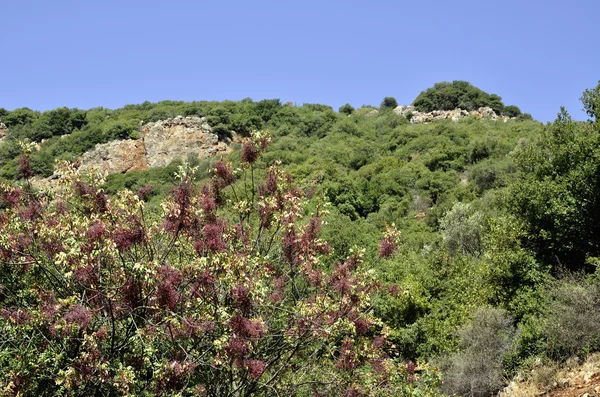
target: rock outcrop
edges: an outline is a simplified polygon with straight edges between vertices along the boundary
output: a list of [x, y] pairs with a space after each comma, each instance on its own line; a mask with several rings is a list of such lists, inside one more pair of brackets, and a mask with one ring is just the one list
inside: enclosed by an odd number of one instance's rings
[[0, 140], [5, 137], [7, 132], [8, 128], [4, 123], [0, 122]]
[[98, 169], [104, 174], [113, 173], [122, 173], [135, 170], [140, 170], [148, 168], [148, 163], [146, 157], [144, 144], [143, 140], [130, 140], [113, 141], [103, 144], [96, 145], [94, 149], [88, 152], [84, 153], [80, 160], [80, 169], [83, 171], [89, 170], [93, 168]]
[[399, 106], [394, 109], [395, 113], [410, 119], [411, 123], [417, 124], [428, 123], [438, 120], [445, 119], [449, 119], [456, 121], [469, 116], [474, 116], [481, 119], [485, 118], [493, 120], [500, 120], [505, 121], [509, 120], [509, 117], [503, 116], [498, 116], [490, 107], [482, 107], [476, 110], [470, 111], [461, 109], [447, 110], [435, 110], [431, 112], [420, 112], [416, 110], [414, 106]]
[[165, 166], [174, 160], [192, 155], [202, 159], [228, 151], [229, 147], [226, 143], [220, 142], [217, 135], [213, 133], [211, 128], [204, 118], [178, 116], [174, 118], [140, 125], [140, 139], [115, 141], [97, 145], [94, 149], [84, 154], [80, 160], [80, 169], [87, 170], [94, 168], [104, 173], [124, 173], [130, 171]]
[[143, 139], [146, 150], [146, 154], [147, 162], [149, 167], [158, 167], [165, 166], [175, 159], [184, 157], [190, 154], [194, 154], [201, 158], [206, 158], [227, 150], [227, 146], [223, 143], [219, 143], [218, 136], [212, 132], [212, 130], [204, 118], [194, 117], [185, 117], [179, 116], [172, 119], [146, 124], [142, 126]]

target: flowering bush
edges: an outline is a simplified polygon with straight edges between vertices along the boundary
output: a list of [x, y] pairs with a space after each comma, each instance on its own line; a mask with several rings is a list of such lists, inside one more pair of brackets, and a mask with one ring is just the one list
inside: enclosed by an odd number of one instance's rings
[[[370, 312], [372, 296], [378, 285], [373, 271], [366, 269], [360, 251], [327, 270], [321, 259], [330, 252], [327, 244], [318, 237], [324, 211], [317, 205], [317, 214], [307, 215], [305, 195], [276, 164], [264, 170], [264, 180], [254, 185], [254, 172], [268, 137], [259, 135], [243, 144], [241, 170], [234, 170], [224, 162], [217, 162], [214, 178], [200, 187], [195, 186], [182, 168], [179, 182], [162, 206], [163, 214], [147, 214], [142, 200], [129, 190], [110, 197], [103, 192], [101, 178], [81, 175], [69, 164], [61, 165], [61, 189], [52, 197], [3, 183], [0, 189], [0, 360], [0, 390], [2, 395], [197, 395], [218, 396], [285, 395], [397, 395], [411, 387], [415, 369], [388, 359], [385, 327]], [[385, 257], [394, 253], [394, 233], [388, 232], [380, 250]], [[27, 161], [22, 161], [22, 176], [27, 176]], [[243, 175], [252, 173], [252, 183]]]

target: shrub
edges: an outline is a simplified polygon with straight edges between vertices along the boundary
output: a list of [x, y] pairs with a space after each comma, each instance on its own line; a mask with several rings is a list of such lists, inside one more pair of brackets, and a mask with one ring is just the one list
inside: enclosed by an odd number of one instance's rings
[[462, 329], [460, 333], [461, 339], [460, 351], [449, 356], [442, 360], [443, 384], [442, 388], [445, 393], [450, 395], [473, 396], [489, 396], [500, 388], [503, 383], [503, 376], [502, 360], [504, 356], [511, 348], [514, 342], [516, 334], [512, 319], [503, 311], [499, 309], [486, 307], [478, 310], [474, 315], [470, 325]]
[[457, 108], [461, 108], [467, 110], [474, 110], [480, 107], [487, 106], [493, 109], [496, 113], [500, 113], [504, 107], [499, 96], [494, 94], [489, 94], [465, 81], [455, 81], [451, 82], [439, 82], [434, 84], [434, 86], [420, 93], [414, 101], [413, 104], [418, 111], [426, 112], [430, 112], [434, 110], [452, 110]]
[[353, 113], [355, 109], [349, 103], [345, 103], [347, 104], [341, 106], [338, 110], [339, 113], [349, 115]]
[[380, 105], [380, 109], [393, 109], [399, 106], [395, 98], [393, 97], [385, 97], [381, 103]]
[[466, 255], [478, 255], [482, 250], [481, 242], [484, 225], [483, 215], [479, 212], [470, 210], [470, 205], [458, 202], [454, 204], [451, 210], [447, 212], [440, 222], [440, 229], [443, 240], [450, 254], [455, 255], [459, 254]]
[[321, 259], [329, 254], [329, 246], [319, 238], [321, 205], [312, 216], [304, 193], [277, 164], [261, 171], [265, 178], [258, 184], [259, 156], [268, 141], [266, 136], [257, 136], [243, 144], [253, 145], [256, 156], [243, 155], [241, 182], [232, 166], [219, 161], [213, 178], [198, 189], [189, 177], [191, 170], [179, 169], [180, 183], [173, 188], [170, 197], [162, 203], [163, 215], [149, 215], [138, 195], [126, 190], [108, 198], [96, 176], [80, 176], [75, 168], [65, 164], [60, 169], [62, 189], [53, 202], [27, 189], [0, 184], [0, 302], [1, 306], [0, 389], [6, 395], [310, 395], [313, 391], [335, 396], [375, 393], [379, 396], [407, 394], [421, 375], [386, 356], [385, 329], [368, 309], [377, 287], [373, 272], [363, 264], [361, 250], [326, 268]]
[[600, 288], [597, 284], [581, 281], [569, 280], [560, 282], [558, 286], [552, 289], [550, 295], [551, 300], [548, 306], [548, 312], [545, 322], [545, 332], [547, 339], [548, 353], [555, 359], [565, 359], [574, 355], [584, 355], [600, 348]]

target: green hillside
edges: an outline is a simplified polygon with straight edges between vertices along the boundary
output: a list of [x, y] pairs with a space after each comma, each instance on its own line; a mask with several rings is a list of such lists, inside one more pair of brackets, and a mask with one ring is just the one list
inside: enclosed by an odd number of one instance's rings
[[[8, 395], [111, 395], [442, 395], [487, 396], [503, 387], [506, 379], [530, 370], [536, 361], [558, 362], [600, 351], [600, 124], [600, 85], [583, 93], [582, 101], [590, 120], [575, 121], [561, 108], [555, 121], [544, 125], [514, 106], [463, 81], [437, 84], [421, 93], [412, 103], [418, 111], [489, 108], [509, 121], [474, 117], [417, 124], [395, 112], [396, 99], [386, 96], [379, 107], [343, 105], [338, 111], [321, 104], [292, 105], [275, 99], [214, 102], [147, 102], [118, 109], [57, 109], [41, 113], [25, 108], [0, 111], [0, 121], [8, 127], [0, 143], [0, 369], [0, 389]], [[217, 158], [177, 160], [168, 166], [93, 178], [59, 164], [61, 160], [74, 161], [99, 143], [140, 137], [139, 125], [179, 116], [204, 116], [220, 139], [231, 143], [232, 153]], [[63, 174], [64, 192], [36, 192], [30, 180]]]

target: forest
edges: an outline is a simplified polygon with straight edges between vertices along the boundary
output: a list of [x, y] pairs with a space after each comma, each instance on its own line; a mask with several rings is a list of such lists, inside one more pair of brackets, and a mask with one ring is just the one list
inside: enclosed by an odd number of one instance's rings
[[[0, 122], [6, 127], [0, 141], [0, 390], [2, 396], [151, 396], [156, 395], [199, 396], [493, 396], [517, 376], [530, 376], [536, 369], [560, 366], [568, 360], [583, 360], [600, 349], [600, 83], [582, 93], [581, 102], [589, 120], [576, 122], [562, 107], [553, 122], [545, 124], [464, 81], [440, 82], [422, 92], [412, 103], [418, 111], [491, 108], [496, 114], [511, 117], [506, 121], [471, 116], [418, 124], [394, 111], [398, 104], [393, 97], [385, 97], [379, 105], [332, 107], [320, 104], [293, 105], [276, 99], [211, 102], [147, 102], [115, 109], [0, 110]], [[190, 155], [163, 167], [106, 175], [79, 172], [75, 162], [83, 153], [112, 140], [139, 139], [141, 124], [181, 116], [203, 116], [221, 140], [231, 145], [231, 153], [202, 159]], [[40, 189], [31, 181], [50, 177], [59, 181], [58, 189]]]

